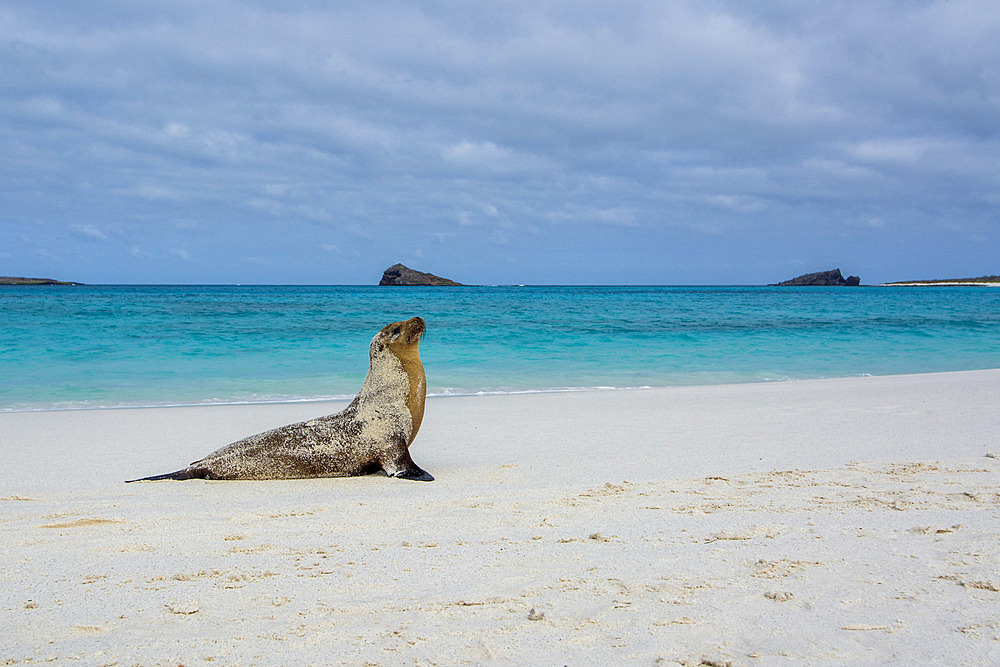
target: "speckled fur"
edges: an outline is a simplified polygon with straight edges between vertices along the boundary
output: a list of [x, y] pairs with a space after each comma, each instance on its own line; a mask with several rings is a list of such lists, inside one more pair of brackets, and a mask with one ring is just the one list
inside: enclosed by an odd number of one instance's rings
[[388, 475], [410, 479], [429, 480], [434, 478], [413, 463], [408, 451], [422, 421], [426, 391], [425, 375], [419, 357], [419, 342], [425, 327], [423, 319], [416, 317], [387, 325], [373, 338], [370, 348], [370, 368], [359, 394], [346, 409], [339, 413], [281, 427], [234, 442], [176, 472], [143, 479], [148, 480], [193, 478], [247, 480], [352, 476], [384, 470]]

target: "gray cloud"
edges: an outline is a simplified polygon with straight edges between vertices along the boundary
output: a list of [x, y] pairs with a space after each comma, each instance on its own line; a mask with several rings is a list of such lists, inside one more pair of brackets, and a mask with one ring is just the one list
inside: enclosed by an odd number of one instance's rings
[[[775, 2], [763, 8], [735, 2], [547, 2], [488, 4], [432, 2], [413, 7], [392, 3], [100, 2], [10, 2], [0, 13], [0, 141], [10, 152], [0, 171], [7, 211], [0, 213], [0, 239], [10, 246], [27, 233], [46, 257], [24, 245], [24, 272], [79, 272], [96, 280], [247, 281], [247, 256], [266, 281], [354, 282], [412, 249], [414, 233], [436, 237], [421, 252], [436, 273], [451, 270], [482, 282], [550, 282], [565, 274], [556, 263], [585, 261], [600, 269], [578, 279], [596, 282], [762, 282], [782, 277], [794, 261], [839, 263], [869, 280], [989, 269], [998, 244], [1000, 68], [1000, 7], [991, 2], [862, 2], [821, 7]], [[77, 247], [112, 224], [128, 242], [103, 244], [105, 256]], [[343, 255], [371, 258], [329, 267], [331, 245]]]

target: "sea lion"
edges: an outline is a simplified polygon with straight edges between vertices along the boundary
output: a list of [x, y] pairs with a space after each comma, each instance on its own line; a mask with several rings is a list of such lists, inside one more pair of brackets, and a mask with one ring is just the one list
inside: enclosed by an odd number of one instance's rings
[[419, 354], [419, 342], [425, 330], [424, 319], [415, 317], [387, 325], [373, 337], [370, 347], [370, 367], [360, 392], [343, 412], [278, 428], [234, 442], [175, 472], [128, 481], [177, 480], [196, 478], [219, 480], [249, 480], [356, 476], [383, 470], [388, 476], [429, 482], [434, 478], [414, 463], [407, 451], [421, 425], [425, 407], [426, 380]]

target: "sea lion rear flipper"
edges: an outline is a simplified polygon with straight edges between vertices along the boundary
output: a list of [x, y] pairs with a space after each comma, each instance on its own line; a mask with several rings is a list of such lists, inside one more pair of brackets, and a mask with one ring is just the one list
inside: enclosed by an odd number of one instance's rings
[[126, 480], [126, 483], [145, 481], [176, 480], [197, 479], [211, 479], [209, 472], [206, 468], [193, 468], [189, 467], [184, 469], [169, 473], [131, 480]]

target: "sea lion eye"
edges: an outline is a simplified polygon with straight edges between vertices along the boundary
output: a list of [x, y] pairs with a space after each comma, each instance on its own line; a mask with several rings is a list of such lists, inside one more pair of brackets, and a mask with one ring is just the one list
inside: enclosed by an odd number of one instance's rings
[[394, 336], [399, 334], [400, 332], [400, 327], [397, 326], [393, 328], [392, 332], [391, 332]]

